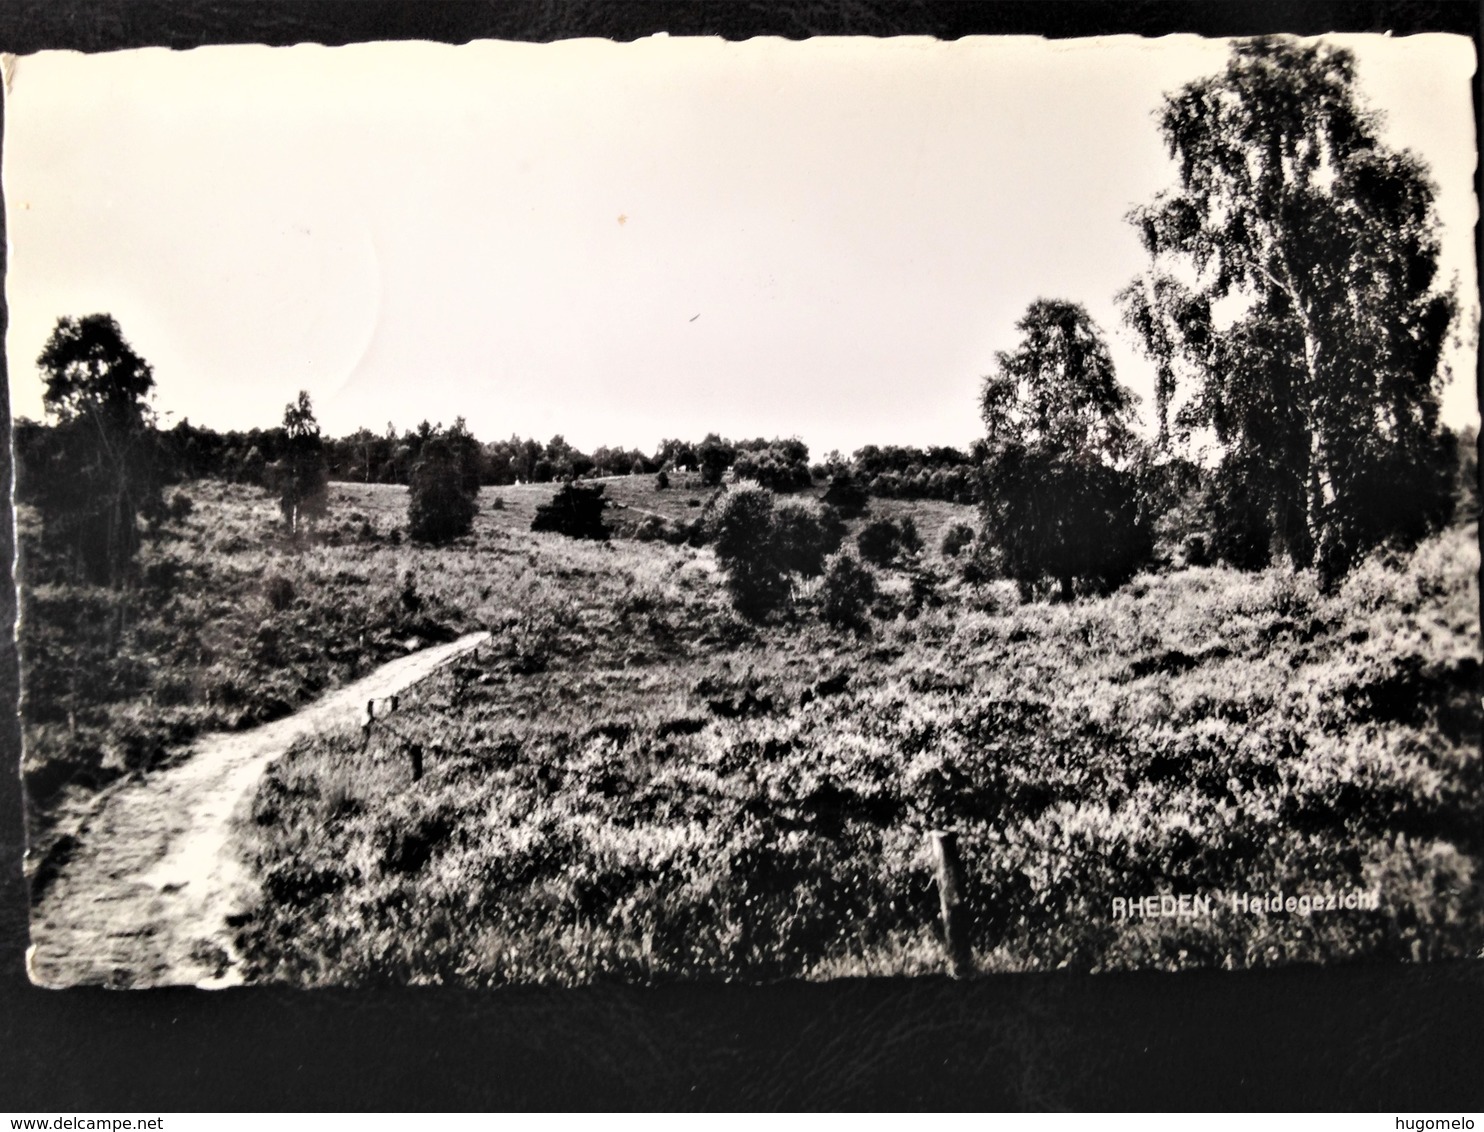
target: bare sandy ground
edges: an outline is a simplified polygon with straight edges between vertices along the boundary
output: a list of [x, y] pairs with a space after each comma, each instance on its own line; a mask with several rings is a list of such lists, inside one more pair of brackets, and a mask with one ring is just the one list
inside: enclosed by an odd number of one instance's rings
[[109, 795], [78, 832], [79, 844], [32, 911], [28, 966], [32, 982], [51, 987], [90, 984], [141, 986], [192, 984], [209, 988], [241, 982], [227, 917], [245, 904], [252, 883], [230, 840], [232, 815], [248, 798], [267, 766], [301, 737], [359, 725], [366, 701], [391, 695], [422, 679], [453, 658], [485, 641], [489, 634], [477, 633], [397, 659], [285, 718], [245, 731], [200, 736], [183, 763], [122, 786]]

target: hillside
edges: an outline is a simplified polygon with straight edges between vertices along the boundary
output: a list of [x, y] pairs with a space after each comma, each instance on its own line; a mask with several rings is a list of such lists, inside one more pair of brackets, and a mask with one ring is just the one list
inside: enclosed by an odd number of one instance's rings
[[[580, 981], [603, 979], [828, 977], [941, 970], [926, 829], [946, 825], [961, 833], [979, 969], [1229, 966], [1376, 956], [1411, 959], [1472, 954], [1481, 943], [1477, 530], [1452, 529], [1408, 555], [1371, 560], [1330, 597], [1284, 568], [1249, 575], [1215, 568], [1141, 577], [1109, 598], [1022, 606], [1009, 586], [968, 587], [944, 568], [918, 615], [890, 597], [862, 637], [821, 625], [807, 584], [783, 620], [755, 628], [727, 609], [711, 552], [653, 542], [578, 543], [522, 529], [549, 486], [487, 490], [469, 547], [397, 553], [455, 609], [475, 610], [497, 637], [491, 654], [427, 685], [365, 753], [356, 737], [321, 739], [295, 750], [268, 773], [242, 831], [265, 894], [239, 941], [261, 977], [302, 983]], [[1313, 915], [1234, 912], [1233, 895], [1375, 894], [1381, 907]], [[1206, 894], [1210, 916], [1115, 920], [1112, 901], [1162, 893]], [[678, 514], [699, 491], [657, 492], [634, 479], [608, 491], [631, 506]], [[339, 487], [376, 525], [395, 511], [393, 489]], [[895, 502], [873, 509], [918, 512], [923, 530], [953, 518], [953, 505]], [[406, 744], [427, 751], [426, 776], [411, 783]]]

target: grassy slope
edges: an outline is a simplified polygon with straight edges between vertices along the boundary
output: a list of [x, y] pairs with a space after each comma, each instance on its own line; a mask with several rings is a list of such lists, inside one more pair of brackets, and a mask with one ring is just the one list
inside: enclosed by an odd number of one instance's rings
[[[938, 969], [933, 892], [923, 830], [945, 822], [962, 831], [978, 961], [985, 969], [1263, 964], [1362, 955], [1420, 957], [1471, 953], [1481, 943], [1477, 531], [1449, 531], [1404, 560], [1369, 562], [1332, 598], [1282, 569], [1249, 576], [1212, 569], [1141, 578], [1112, 597], [1060, 606], [1016, 604], [1007, 589], [942, 588], [943, 606], [882, 624], [862, 640], [821, 626], [806, 597], [790, 620], [753, 630], [728, 613], [710, 553], [656, 543], [581, 544], [524, 530], [548, 486], [487, 490], [472, 550], [419, 553], [475, 556], [464, 574], [443, 576], [442, 558], [414, 558], [457, 605], [461, 592], [498, 634], [493, 655], [429, 683], [367, 753], [350, 737], [328, 737], [293, 752], [269, 772], [246, 831], [267, 895], [241, 940], [263, 976], [301, 982], [820, 977]], [[1218, 915], [1208, 921], [1113, 924], [1106, 911], [1113, 894], [1296, 888], [1380, 888], [1383, 911], [1298, 918]], [[678, 513], [698, 491], [655, 492], [637, 477], [608, 490], [633, 506]], [[936, 528], [969, 510], [891, 501], [875, 511], [916, 510], [930, 551]], [[430, 754], [427, 777], [411, 785], [400, 739], [419, 741]], [[393, 505], [387, 489], [356, 489], [358, 506]]]
[[58, 581], [36, 538], [36, 517], [29, 507], [20, 508], [24, 741], [33, 867], [85, 812], [97, 790], [124, 774], [144, 772], [174, 754], [199, 731], [236, 729], [280, 716], [321, 692], [427, 641], [449, 639], [495, 613], [480, 581], [497, 532], [443, 552], [408, 548], [391, 531], [405, 520], [405, 488], [333, 487], [331, 518], [303, 548], [282, 542], [275, 500], [256, 488], [204, 481], [186, 486], [196, 510], [144, 544], [138, 580], [126, 594]]

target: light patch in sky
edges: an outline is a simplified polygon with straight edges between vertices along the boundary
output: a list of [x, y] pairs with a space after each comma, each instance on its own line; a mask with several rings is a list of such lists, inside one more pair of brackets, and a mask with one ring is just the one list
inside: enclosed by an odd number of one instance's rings
[[[308, 389], [328, 433], [465, 418], [480, 438], [563, 433], [575, 445], [653, 448], [661, 437], [800, 435], [817, 455], [873, 443], [968, 445], [979, 434], [978, 381], [1015, 342], [1014, 320], [1039, 296], [1083, 302], [1109, 338], [1120, 377], [1142, 397], [1145, 422], [1152, 425], [1152, 378], [1112, 300], [1145, 261], [1126, 214], [1175, 180], [1153, 118], [1164, 93], [1225, 66], [1228, 42], [1182, 37], [1053, 41], [1029, 38], [748, 40], [658, 38], [624, 45], [604, 41], [150, 49], [102, 55], [50, 52], [17, 60], [6, 110], [4, 175], [11, 244], [9, 362], [14, 413], [39, 418], [41, 385], [33, 363], [57, 317], [109, 311], [156, 372], [158, 410], [220, 429], [275, 425], [298, 389]], [[1467, 314], [1444, 407], [1450, 424], [1476, 422], [1477, 277], [1473, 248], [1473, 45], [1462, 36], [1332, 36], [1356, 53], [1362, 93], [1387, 115], [1386, 141], [1423, 157], [1438, 184], [1446, 279], [1457, 274]]]

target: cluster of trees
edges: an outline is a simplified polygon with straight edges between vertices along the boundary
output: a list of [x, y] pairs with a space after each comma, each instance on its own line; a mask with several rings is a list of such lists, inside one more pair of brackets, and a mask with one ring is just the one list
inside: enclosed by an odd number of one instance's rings
[[1342, 49], [1281, 39], [1238, 42], [1223, 73], [1192, 82], [1165, 100], [1159, 128], [1179, 171], [1179, 184], [1130, 215], [1149, 255], [1149, 268], [1120, 295], [1125, 315], [1158, 370], [1157, 400], [1162, 438], [1209, 428], [1222, 446], [1215, 482], [1243, 517], [1242, 539], [1257, 559], [1279, 555], [1332, 581], [1383, 542], [1411, 543], [1450, 520], [1455, 500], [1456, 440], [1439, 422], [1444, 346], [1458, 306], [1455, 294], [1437, 287], [1439, 225], [1427, 170], [1413, 154], [1383, 144], [1379, 117], [1364, 105], [1356, 88], [1354, 56]]
[[[155, 382], [152, 369], [132, 347], [111, 315], [59, 318], [37, 362], [43, 376], [43, 403], [52, 426], [21, 420], [15, 427], [18, 498], [36, 506], [42, 519], [41, 537], [53, 556], [77, 580], [118, 588], [128, 583], [141, 538], [141, 519], [148, 530], [189, 514], [189, 499], [177, 496], [175, 508], [165, 506], [164, 486], [229, 464], [251, 468], [251, 479], [277, 496], [286, 537], [295, 542], [328, 512], [331, 446], [323, 438], [307, 391], [286, 406], [281, 427], [252, 434], [220, 434], [183, 424], [161, 431], [151, 404]], [[479, 487], [480, 447], [459, 420], [452, 429], [424, 428], [417, 437], [417, 455], [410, 470], [409, 533], [415, 539], [437, 543], [468, 532]]]
[[771, 490], [754, 482], [744, 482], [729, 489], [723, 497], [714, 519], [713, 546], [718, 559], [727, 571], [727, 586], [733, 605], [745, 616], [758, 619], [781, 606], [790, 594], [794, 577], [809, 578], [823, 574], [827, 558], [839, 549], [846, 527], [832, 509], [802, 499], [776, 498]]
[[[1199, 553], [1251, 569], [1281, 556], [1332, 584], [1369, 551], [1384, 543], [1409, 545], [1451, 519], [1459, 493], [1459, 439], [1439, 423], [1443, 346], [1457, 309], [1456, 295], [1437, 288], [1438, 222], [1427, 171], [1412, 154], [1389, 149], [1380, 140], [1378, 118], [1361, 103], [1349, 51], [1270, 38], [1237, 43], [1223, 73], [1192, 82], [1165, 100], [1159, 128], [1179, 171], [1179, 183], [1130, 215], [1149, 255], [1149, 267], [1118, 296], [1125, 316], [1157, 370], [1158, 441], [1146, 446], [1130, 430], [1131, 396], [1116, 380], [1101, 332], [1074, 302], [1037, 300], [1017, 325], [1023, 338], [984, 382], [981, 404], [987, 435], [982, 474], [983, 537], [999, 571], [1032, 586], [1050, 577], [1069, 595], [1077, 582], [1114, 585], [1150, 558], [1154, 525], [1178, 510]], [[1220, 452], [1213, 467], [1198, 468], [1172, 454], [1200, 429], [1214, 435]]]
[[847, 469], [872, 496], [890, 498], [927, 498], [964, 503], [976, 503], [980, 492], [979, 470], [986, 454], [983, 444], [978, 442], [968, 454], [954, 447], [936, 446], [927, 448], [867, 445], [853, 453]]
[[[653, 474], [663, 471], [699, 471], [707, 485], [719, 485], [733, 467], [737, 478], [752, 479], [780, 492], [807, 487], [811, 481], [808, 447], [796, 438], [730, 440], [713, 433], [696, 443], [666, 438], [651, 455], [634, 448], [601, 446], [586, 454], [558, 435], [545, 442], [517, 436], [485, 443], [476, 440], [461, 416], [449, 428], [426, 421], [399, 434], [390, 422], [381, 434], [364, 427], [343, 438], [321, 438], [320, 446], [331, 480], [409, 485], [427, 444], [439, 438], [458, 449], [459, 460], [483, 486], [555, 482], [607, 476]], [[261, 485], [267, 484], [268, 468], [300, 443], [287, 420], [280, 427], [219, 432], [184, 421], [155, 434], [153, 456], [163, 480], [175, 482], [210, 477]], [[17, 424], [16, 443], [23, 455], [45, 444], [43, 425], [23, 420]]]

